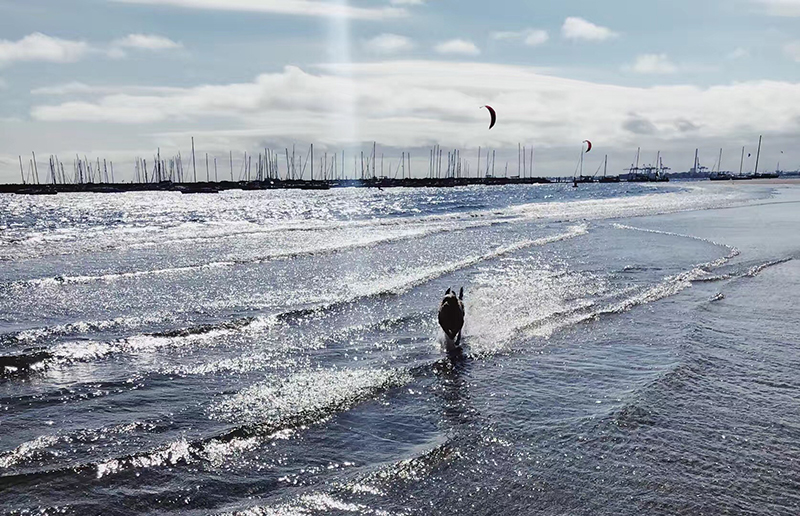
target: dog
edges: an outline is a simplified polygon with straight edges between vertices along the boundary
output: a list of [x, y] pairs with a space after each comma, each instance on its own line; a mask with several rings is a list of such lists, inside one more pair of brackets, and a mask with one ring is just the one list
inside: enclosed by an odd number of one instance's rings
[[445, 343], [448, 352], [458, 351], [460, 348], [461, 335], [464, 322], [463, 287], [459, 291], [458, 295], [449, 288], [446, 292], [439, 309], [438, 316], [439, 323], [446, 336]]

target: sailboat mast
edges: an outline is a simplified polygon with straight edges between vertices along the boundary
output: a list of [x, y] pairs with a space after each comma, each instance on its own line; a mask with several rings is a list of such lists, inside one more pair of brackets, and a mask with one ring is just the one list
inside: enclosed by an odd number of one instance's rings
[[191, 140], [192, 148], [192, 157], [193, 171], [194, 181], [196, 184], [197, 180], [196, 164], [195, 157], [195, 152], [194, 139], [192, 136]]
[[720, 149], [720, 150], [717, 169], [718, 174], [722, 173], [721, 172], [721, 163], [723, 152], [723, 148]]
[[656, 176], [657, 178], [660, 174], [661, 169], [660, 162], [660, 149], [657, 154], [656, 167]]
[[604, 160], [604, 172], [603, 177], [606, 177], [607, 171], [607, 155], [606, 153]]
[[759, 141], [757, 155], [754, 172], [756, 175], [758, 172], [758, 168], [760, 156], [760, 152], [762, 143], [762, 135], [759, 136]]
[[743, 145], [742, 149], [740, 165], [740, 170], [739, 175], [741, 176], [743, 172], [743, 164], [745, 151], [745, 147]]
[[533, 177], [534, 165], [534, 148], [532, 145], [530, 151], [530, 155], [529, 166], [530, 166], [529, 170], [528, 177]]

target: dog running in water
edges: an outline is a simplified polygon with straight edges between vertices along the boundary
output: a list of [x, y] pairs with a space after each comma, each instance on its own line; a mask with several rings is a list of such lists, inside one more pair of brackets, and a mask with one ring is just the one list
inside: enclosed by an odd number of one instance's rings
[[449, 287], [446, 292], [439, 309], [438, 318], [439, 323], [446, 336], [445, 342], [448, 353], [460, 349], [461, 334], [464, 322], [463, 286], [459, 291], [458, 296]]

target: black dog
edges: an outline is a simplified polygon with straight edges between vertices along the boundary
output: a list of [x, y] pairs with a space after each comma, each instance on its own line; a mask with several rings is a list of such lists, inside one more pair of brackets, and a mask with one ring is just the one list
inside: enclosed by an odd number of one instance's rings
[[455, 351], [460, 345], [461, 333], [464, 323], [463, 286], [459, 292], [458, 297], [449, 287], [441, 303], [438, 315], [438, 321], [446, 336], [446, 346], [448, 351]]

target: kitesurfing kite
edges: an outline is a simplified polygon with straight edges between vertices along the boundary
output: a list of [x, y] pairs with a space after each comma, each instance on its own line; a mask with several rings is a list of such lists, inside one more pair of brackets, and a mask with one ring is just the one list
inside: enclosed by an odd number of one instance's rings
[[489, 111], [491, 118], [489, 129], [491, 129], [495, 126], [497, 119], [496, 111], [490, 106], [489, 105], [486, 105], [481, 108], [485, 108]]
[[587, 153], [591, 151], [593, 146], [592, 145], [591, 141], [585, 139], [583, 143], [587, 144], [587, 148], [585, 152]]

